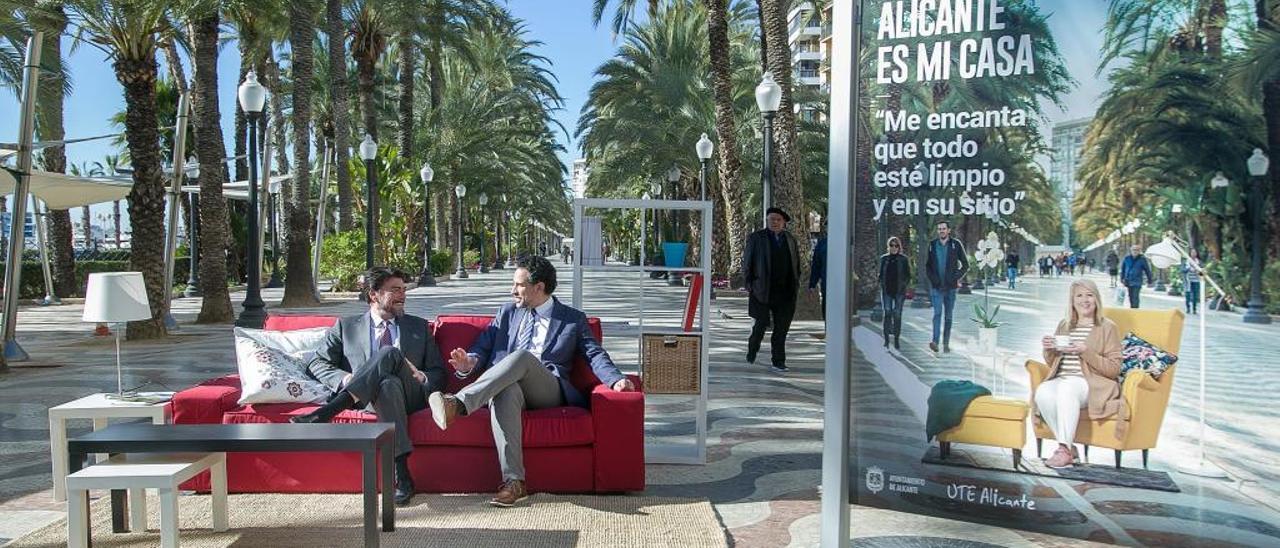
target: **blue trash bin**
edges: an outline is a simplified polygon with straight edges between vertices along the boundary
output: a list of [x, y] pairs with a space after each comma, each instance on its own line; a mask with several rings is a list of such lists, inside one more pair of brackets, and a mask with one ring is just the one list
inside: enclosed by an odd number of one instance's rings
[[662, 244], [665, 264], [666, 267], [681, 267], [685, 266], [685, 258], [689, 244], [682, 242], [665, 242]]

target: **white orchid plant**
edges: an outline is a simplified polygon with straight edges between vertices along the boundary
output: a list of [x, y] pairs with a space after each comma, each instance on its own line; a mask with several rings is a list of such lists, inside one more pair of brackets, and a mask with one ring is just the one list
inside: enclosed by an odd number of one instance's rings
[[[984, 239], [979, 241], [976, 246], [975, 259], [975, 266], [984, 274], [990, 270], [994, 271], [1005, 257], [997, 233], [991, 230]], [[971, 319], [984, 328], [997, 328], [1001, 324], [994, 320], [999, 311], [999, 304], [992, 309], [989, 302], [989, 289], [984, 289], [984, 304], [974, 304], [974, 311], [975, 317]]]

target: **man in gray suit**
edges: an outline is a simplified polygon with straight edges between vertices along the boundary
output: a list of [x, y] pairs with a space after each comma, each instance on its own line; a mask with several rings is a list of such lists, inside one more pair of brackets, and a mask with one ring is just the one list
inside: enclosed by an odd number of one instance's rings
[[408, 434], [408, 415], [427, 407], [425, 395], [444, 388], [446, 373], [427, 320], [404, 313], [407, 274], [397, 269], [376, 266], [364, 274], [369, 306], [369, 312], [342, 318], [330, 330], [308, 365], [310, 374], [334, 392], [328, 403], [309, 414], [293, 417], [290, 422], [301, 423], [327, 422], [344, 409], [360, 407], [373, 411], [381, 421], [395, 423], [396, 477], [395, 502], [400, 505], [407, 504], [414, 494], [414, 486], [407, 462], [413, 447]]
[[618, 369], [590, 331], [585, 313], [561, 303], [551, 295], [557, 285], [555, 267], [544, 257], [532, 256], [518, 259], [511, 292], [514, 302], [505, 305], [466, 352], [460, 348], [452, 350], [449, 361], [458, 376], [464, 378], [479, 372], [479, 378], [456, 394], [432, 393], [429, 398], [433, 418], [440, 429], [447, 429], [456, 417], [489, 405], [492, 430], [503, 476], [503, 484], [490, 503], [495, 506], [510, 507], [527, 497], [522, 449], [522, 411], [572, 405], [587, 408], [588, 400], [569, 381], [576, 356], [584, 357], [599, 380], [616, 391], [631, 391], [635, 386]]

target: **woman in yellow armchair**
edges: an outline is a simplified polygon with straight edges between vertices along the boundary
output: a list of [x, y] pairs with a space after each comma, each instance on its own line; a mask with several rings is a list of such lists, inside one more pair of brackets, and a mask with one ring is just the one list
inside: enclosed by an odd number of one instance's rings
[[1054, 433], [1060, 445], [1045, 464], [1054, 468], [1070, 467], [1079, 460], [1073, 439], [1083, 410], [1092, 419], [1105, 418], [1118, 412], [1123, 403], [1118, 377], [1121, 369], [1123, 337], [1116, 324], [1102, 315], [1103, 302], [1097, 286], [1090, 280], [1076, 280], [1070, 285], [1068, 314], [1059, 324], [1054, 334], [1043, 337], [1042, 344], [1045, 361], [1049, 366], [1047, 380], [1040, 384], [1032, 398], [1038, 421], [1042, 419]]

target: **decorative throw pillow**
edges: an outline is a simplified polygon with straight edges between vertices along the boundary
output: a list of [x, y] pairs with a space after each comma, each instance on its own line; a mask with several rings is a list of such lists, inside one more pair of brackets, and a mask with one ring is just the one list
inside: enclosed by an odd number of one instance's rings
[[241, 383], [240, 405], [264, 403], [322, 403], [328, 398], [329, 392], [326, 386], [307, 375], [306, 366], [311, 356], [323, 341], [327, 328], [321, 328], [285, 331], [270, 331], [237, 327], [234, 331], [238, 367]]
[[1129, 372], [1134, 370], [1145, 371], [1150, 374], [1153, 378], [1158, 379], [1168, 367], [1176, 363], [1178, 357], [1159, 348], [1131, 332], [1123, 339], [1122, 362], [1119, 382], [1123, 383]]

